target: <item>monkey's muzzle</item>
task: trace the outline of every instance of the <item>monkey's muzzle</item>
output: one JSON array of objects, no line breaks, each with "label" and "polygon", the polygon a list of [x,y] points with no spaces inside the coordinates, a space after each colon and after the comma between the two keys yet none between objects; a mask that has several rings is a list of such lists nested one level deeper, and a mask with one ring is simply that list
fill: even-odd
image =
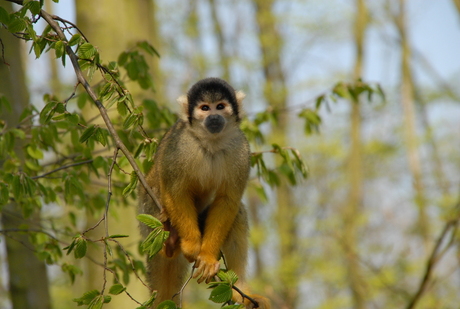
[{"label": "monkey's muzzle", "polygon": [[225,123],[225,118],[220,115],[211,115],[207,117],[205,121],[205,125],[207,129],[210,133],[218,133],[222,131],[224,127]]}]

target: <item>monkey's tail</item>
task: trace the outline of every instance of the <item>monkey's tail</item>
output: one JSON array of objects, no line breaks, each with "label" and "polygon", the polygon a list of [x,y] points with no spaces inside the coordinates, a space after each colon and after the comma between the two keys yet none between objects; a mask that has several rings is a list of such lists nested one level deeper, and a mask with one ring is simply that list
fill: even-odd
[{"label": "monkey's tail", "polygon": [[[152,289],[157,290],[157,296],[154,303],[154,307],[166,300],[171,300],[174,295],[178,292],[182,286],[190,264],[181,253],[171,258],[166,257],[162,251],[148,262],[149,281]],[[175,297],[173,300],[179,306],[179,298]]]}]

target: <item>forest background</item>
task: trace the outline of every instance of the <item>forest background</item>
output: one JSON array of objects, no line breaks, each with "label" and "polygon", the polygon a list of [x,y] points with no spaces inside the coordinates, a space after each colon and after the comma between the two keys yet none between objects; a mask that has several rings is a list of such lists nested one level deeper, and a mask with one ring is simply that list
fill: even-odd
[{"label": "forest background", "polygon": [[[218,75],[246,93],[245,106],[247,117],[243,126],[257,158],[245,200],[250,212],[251,244],[249,272],[253,289],[271,298],[276,308],[457,308],[460,301],[460,239],[458,228],[460,209],[460,2],[456,0],[295,1],[273,0],[169,0],[97,0],[62,0],[57,4],[46,0],[43,9],[77,25],[94,50],[70,28],[68,38],[78,45],[81,63],[122,138],[144,172],[156,141],[175,120],[175,99],[200,78]],[[144,285],[136,216],[135,187],[137,178],[132,176],[130,164],[121,157],[113,161],[114,144],[96,107],[78,84],[71,64],[58,40],[46,43],[53,51],[44,54],[38,39],[30,36],[30,28],[0,11],[2,54],[0,66],[1,169],[0,192],[0,308],[76,308],[88,290],[113,297],[103,308],[135,308],[150,297]],[[215,308],[204,285],[189,284],[184,308]],[[114,171],[114,193],[108,203],[107,171]],[[20,10],[21,6],[0,0],[0,7],[10,13]],[[37,34],[46,29],[43,18],[32,24]],[[120,66],[121,88],[107,74],[117,71]],[[99,56],[110,70],[104,71],[95,65]],[[307,165],[307,174],[298,158],[297,153]],[[128,89],[132,96],[132,100],[119,89]],[[117,101],[107,95],[117,91]],[[111,205],[106,219],[104,211],[107,204]]]}]

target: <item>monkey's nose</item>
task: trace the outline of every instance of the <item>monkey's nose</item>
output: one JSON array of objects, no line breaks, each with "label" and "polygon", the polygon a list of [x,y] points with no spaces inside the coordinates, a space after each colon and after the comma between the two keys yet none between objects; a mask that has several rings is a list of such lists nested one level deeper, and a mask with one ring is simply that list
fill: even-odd
[{"label": "monkey's nose", "polygon": [[225,122],[224,118],[220,115],[211,115],[206,118],[205,125],[209,132],[212,133],[218,133],[222,131],[224,127]]}]

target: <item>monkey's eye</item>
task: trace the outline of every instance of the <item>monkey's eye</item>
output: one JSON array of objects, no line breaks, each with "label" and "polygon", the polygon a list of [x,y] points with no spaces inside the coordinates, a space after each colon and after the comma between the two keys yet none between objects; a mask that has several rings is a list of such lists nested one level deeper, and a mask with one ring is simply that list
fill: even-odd
[{"label": "monkey's eye", "polygon": [[221,103],[222,104],[219,104],[216,106],[217,110],[223,110],[225,107],[225,105]]},{"label": "monkey's eye", "polygon": [[203,105],[199,108],[203,111],[209,111],[210,109],[211,108],[207,105]]}]

